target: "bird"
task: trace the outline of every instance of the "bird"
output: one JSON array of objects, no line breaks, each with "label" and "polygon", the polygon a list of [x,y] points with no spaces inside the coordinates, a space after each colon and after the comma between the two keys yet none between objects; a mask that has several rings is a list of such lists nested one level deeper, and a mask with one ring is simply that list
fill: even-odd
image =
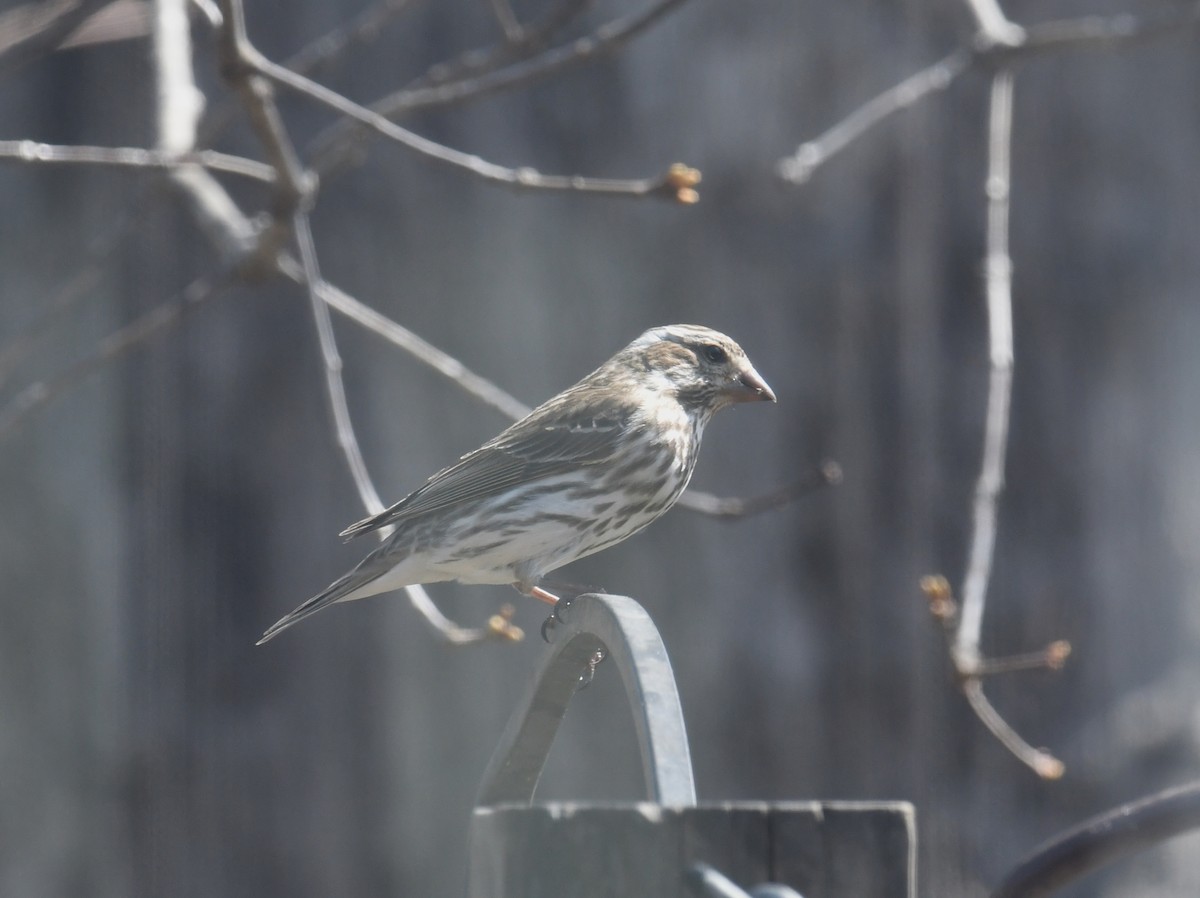
[{"label": "bird", "polygon": [[649,329],[582,380],[548,400],[477,449],[430,477],[423,485],[383,511],[349,526],[340,535],[347,539],[390,528],[390,534],[354,568],[265,630],[259,645],[327,606],[420,584],[455,580],[467,584],[512,584],[522,593],[554,605],[559,598],[538,584],[548,572],[621,542],[647,526],[674,505],[692,477],[705,427],[717,411],[738,403],[777,399],[735,340],[708,327],[678,324]]}]

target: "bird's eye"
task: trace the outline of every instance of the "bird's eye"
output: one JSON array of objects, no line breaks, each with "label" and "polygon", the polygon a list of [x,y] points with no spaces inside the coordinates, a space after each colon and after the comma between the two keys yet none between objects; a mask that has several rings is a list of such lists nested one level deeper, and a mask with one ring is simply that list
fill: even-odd
[{"label": "bird's eye", "polygon": [[716,364],[725,362],[728,358],[727,354],[723,348],[714,344],[710,344],[703,347],[703,356],[710,362]]}]

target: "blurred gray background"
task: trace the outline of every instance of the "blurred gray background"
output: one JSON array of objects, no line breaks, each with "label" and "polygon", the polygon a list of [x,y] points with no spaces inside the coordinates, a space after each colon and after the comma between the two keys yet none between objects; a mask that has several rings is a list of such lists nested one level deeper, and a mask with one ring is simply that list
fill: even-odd
[{"label": "blurred gray background", "polygon": [[[636,539],[563,571],[566,576],[640,599],[660,627],[680,682],[701,799],[908,799],[917,805],[922,895],[978,896],[1042,839],[1097,811],[1197,776],[1200,741],[1200,175],[1200,64],[1195,29],[1129,48],[1055,54],[1024,63],[1016,81],[1012,224],[1016,359],[1010,459],[983,648],[1004,655],[1068,638],[1076,650],[1064,672],[1016,674],[988,683],[995,704],[1022,734],[1066,761],[1061,782],[1040,782],[983,730],[954,687],[941,636],[916,585],[931,571],[961,580],[982,431],[988,365],[982,281],[987,74],[974,73],[882,126],[795,188],[777,179],[775,163],[877,93],[970,39],[974,22],[961,0],[806,2],[691,0],[618,53],[533,87],[405,120],[417,132],[501,164],[606,177],[647,177],[680,160],[703,170],[700,204],[509,192],[376,142],[363,166],[325,180],[313,220],[324,276],[532,404],[573,382],[650,325],[701,322],[735,336],[780,397],[777,407],[741,407],[713,421],[693,485],[724,495],[758,494],[836,458],[846,479],[784,508],[730,524],[678,508]],[[335,536],[363,513],[332,434],[313,324],[304,292],[276,281],[236,288],[73,387],[0,443],[0,893],[7,895],[457,895],[462,890],[466,829],[476,787],[509,713],[543,650],[535,633],[545,610],[502,587],[432,587],[448,614],[471,626],[514,599],[526,641],[451,650],[434,639],[401,595],[336,607],[257,649],[260,631],[353,564],[367,547]],[[0,165],[0,351],[34,332],[98,248],[99,274],[0,382],[0,409],[218,263],[188,207],[153,174]],[[380,339],[335,316],[352,410],[372,474],[389,502],[505,426],[505,419]],[[151,55],[141,39],[55,53],[5,73],[0,85],[0,139],[149,147],[154,138]],[[501,38],[486,3],[440,0],[415,4],[317,79],[368,102],[443,60]],[[539,795],[548,799],[632,799],[640,795],[635,745],[616,672],[603,669],[572,706]],[[1113,868],[1063,895],[1158,896],[1200,892],[1200,838],[1193,835]],[[269,57],[281,60],[360,10],[362,3],[248,0],[249,34]],[[1093,13],[1162,14],[1183,5],[1158,0],[1011,0],[1004,9],[1023,24]],[[284,117],[302,148],[332,117],[304,99],[281,94]],[[196,75],[213,108],[225,97],[207,28],[196,25]],[[573,35],[638,6],[605,0],[588,11]],[[239,119],[216,146],[258,156],[252,135]],[[265,192],[228,181],[245,209],[261,208]]]}]

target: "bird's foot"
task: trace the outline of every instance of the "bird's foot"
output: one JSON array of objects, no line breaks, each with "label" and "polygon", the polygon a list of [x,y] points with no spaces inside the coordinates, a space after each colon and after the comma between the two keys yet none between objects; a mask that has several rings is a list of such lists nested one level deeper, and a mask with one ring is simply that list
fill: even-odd
[{"label": "bird's foot", "polygon": [[565,613],[571,604],[573,597],[568,596],[556,600],[550,614],[543,623],[541,627],[541,634],[544,641],[548,643],[552,641],[551,635],[558,626],[566,623]]}]

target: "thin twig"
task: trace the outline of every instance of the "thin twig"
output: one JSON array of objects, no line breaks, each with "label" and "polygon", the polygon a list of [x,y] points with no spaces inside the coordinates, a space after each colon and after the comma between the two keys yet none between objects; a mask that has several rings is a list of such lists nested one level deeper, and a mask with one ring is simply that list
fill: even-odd
[{"label": "thin twig", "polygon": [[389,117],[399,116],[434,107],[442,107],[475,99],[504,90],[528,86],[543,80],[567,68],[576,66],[615,51],[688,0],[657,0],[640,11],[604,24],[588,35],[559,46],[505,68],[487,73],[481,77],[412,91],[402,91],[382,100],[372,108]]},{"label": "thin twig", "polygon": [[1013,85],[1012,69],[1003,69],[994,75],[991,89],[988,145],[986,258],[985,265],[990,369],[983,452],[975,493],[970,546],[962,590],[962,605],[950,652],[968,702],[982,722],[1014,755],[1045,779],[1058,779],[1064,767],[1054,756],[1028,745],[994,710],[982,690],[980,641],[983,616],[995,549],[999,498],[1003,488],[1010,414],[1013,369],[1012,268],[1009,246]]},{"label": "thin twig", "polygon": [[[490,70],[474,78],[460,79],[431,86],[401,90],[372,104],[371,111],[387,119],[397,118],[430,108],[454,105],[503,91],[516,89],[540,82],[568,68],[580,65],[615,51],[687,0],[657,0],[640,11],[607,23],[586,36],[548,50],[500,69]],[[322,160],[317,166],[319,172],[327,169],[330,159],[341,161],[340,144],[345,141],[362,139],[354,126],[341,123],[314,139],[312,154]],[[362,122],[375,130],[380,130],[369,123]]]},{"label": "thin twig", "polygon": [[933,65],[913,75],[854,110],[851,114],[815,139],[801,144],[794,154],[778,162],[778,173],[783,179],[795,184],[802,184],[810,178],[816,168],[890,116],[914,104],[932,92],[944,90],[969,68],[972,57],[971,51],[960,48]]},{"label": "thin twig", "polygon": [[968,674],[978,662],[983,613],[994,553],[999,497],[1003,487],[1008,434],[1013,368],[1013,341],[1011,285],[1012,265],[1008,246],[1013,86],[1012,70],[1003,70],[994,76],[991,90],[988,150],[986,259],[985,263],[990,372],[982,462],[976,485],[969,554],[962,589],[962,609],[954,644],[955,664]]},{"label": "thin twig", "polygon": [[1040,651],[997,658],[981,658],[974,673],[980,678],[1022,671],[1039,670],[1057,671],[1062,669],[1071,652],[1071,644],[1065,640],[1057,640]]},{"label": "thin twig", "polygon": [[240,176],[267,183],[274,183],[275,171],[271,166],[249,159],[212,150],[193,150],[180,153],[132,147],[109,147],[47,144],[28,140],[0,140],[0,159],[18,163],[39,164],[86,165],[172,171],[186,165],[198,166],[206,169]]},{"label": "thin twig", "polygon": [[1023,763],[1030,767],[1039,777],[1049,780],[1056,780],[1062,777],[1065,769],[1063,763],[1045,750],[1032,747],[1001,717],[984,694],[981,681],[976,676],[963,681],[961,687],[970,707],[998,741]]},{"label": "thin twig", "polygon": [[672,165],[662,176],[640,179],[606,179],[561,175],[544,175],[531,168],[509,168],[440,144],[397,125],[378,113],[357,104],[332,90],[269,60],[255,52],[246,60],[263,76],[359,122],[391,140],[437,162],[468,173],[487,181],[521,189],[579,192],[638,197],[656,195],[671,198],[683,204],[695,203],[698,197],[694,188],[701,178],[698,171],[679,164]]}]

